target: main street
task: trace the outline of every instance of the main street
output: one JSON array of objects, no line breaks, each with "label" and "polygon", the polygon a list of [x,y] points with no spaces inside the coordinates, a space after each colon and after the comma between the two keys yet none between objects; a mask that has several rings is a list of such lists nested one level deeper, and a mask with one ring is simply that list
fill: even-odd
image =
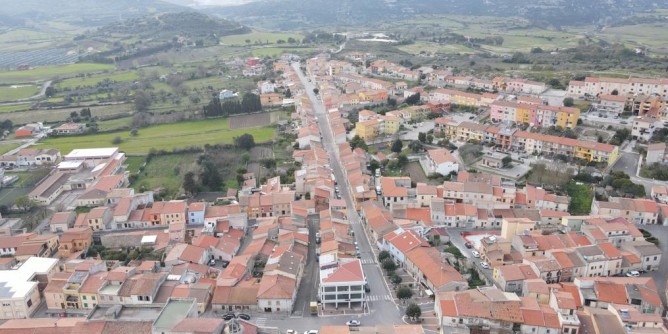
[{"label": "main street", "polygon": [[[305,313],[300,317],[294,317],[274,319],[263,319],[265,326],[276,327],[282,330],[293,329],[300,331],[315,329],[319,329],[321,325],[336,324],[340,325],[352,318],[360,320],[362,325],[369,326],[383,324],[402,324],[402,313],[394,302],[388,286],[379,267],[376,263],[376,254],[361,223],[359,215],[356,210],[347,181],[343,174],[338,156],[338,152],[327,116],[325,107],[313,92],[315,85],[309,81],[299,67],[299,63],[294,63],[293,66],[299,78],[312,105],[322,137],[322,144],[328,153],[331,167],[336,180],[339,186],[341,195],[348,207],[348,218],[358,244],[363,262],[363,270],[371,290],[367,295],[372,299],[368,303],[368,312],[362,315],[343,315],[312,317]],[[317,284],[317,279],[312,282],[303,282],[303,284]],[[314,287],[306,287],[307,291]]]}]

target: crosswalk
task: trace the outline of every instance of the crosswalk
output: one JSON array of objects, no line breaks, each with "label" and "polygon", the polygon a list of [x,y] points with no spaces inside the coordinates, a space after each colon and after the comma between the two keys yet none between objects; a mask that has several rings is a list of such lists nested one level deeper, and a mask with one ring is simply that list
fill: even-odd
[{"label": "crosswalk", "polygon": [[369,295],[371,296],[367,296],[368,301],[377,301],[388,300],[388,301],[392,300],[391,296],[389,295]]},{"label": "crosswalk", "polygon": [[361,260],[362,264],[372,264],[376,263],[375,259],[371,258],[362,258]]},{"label": "crosswalk", "polygon": [[264,327],[266,324],[267,318],[255,318],[255,319],[254,323],[259,327]]}]

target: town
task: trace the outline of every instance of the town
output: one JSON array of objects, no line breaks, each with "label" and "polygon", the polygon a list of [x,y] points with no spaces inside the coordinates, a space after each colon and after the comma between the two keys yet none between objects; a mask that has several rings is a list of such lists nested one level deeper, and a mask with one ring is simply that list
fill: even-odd
[{"label": "town", "polygon": [[[292,134],[291,175],[262,176],[250,171],[239,172],[239,188],[209,199],[191,193],[167,200],[155,189],[135,190],[128,172],[129,155],[117,146],[73,149],[67,153],[45,145],[19,147],[0,157],[3,168],[26,171],[47,167],[48,172],[14,208],[47,208],[50,213],[28,230],[20,218],[4,217],[0,222],[1,333],[103,333],[407,333],[668,333],[664,324],[666,272],[662,249],[668,237],[668,184],[644,173],[667,168],[664,126],[668,126],[667,79],[589,77],[573,82],[555,98],[544,83],[509,77],[480,78],[455,76],[450,68],[408,68],[370,54],[350,53],[340,59],[323,52],[309,59],[286,53],[270,64],[276,80],[256,82],[260,105],[291,109],[288,123],[278,131]],[[86,125],[68,121],[54,128],[36,122],[16,128],[15,137],[34,137],[33,145],[45,137],[77,135]],[[246,93],[222,90],[217,99],[222,104]],[[263,71],[259,58],[245,60],[245,71]],[[585,111],[574,106],[577,101],[593,102]],[[17,182],[8,172],[2,184]]]}]

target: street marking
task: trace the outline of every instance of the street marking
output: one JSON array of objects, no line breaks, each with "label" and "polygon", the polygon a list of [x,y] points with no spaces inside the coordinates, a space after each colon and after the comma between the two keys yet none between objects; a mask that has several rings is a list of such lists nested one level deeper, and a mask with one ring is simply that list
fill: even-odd
[{"label": "street marking", "polygon": [[361,260],[362,264],[374,264],[376,263],[375,259],[369,258],[365,258]]},{"label": "street marking", "polygon": [[388,300],[388,301],[392,300],[392,297],[388,295],[370,295],[372,296],[368,296],[368,300],[371,301],[377,301]]},{"label": "street marking", "polygon": [[256,318],[255,320],[255,324],[260,327],[264,327],[266,324],[267,318]]}]

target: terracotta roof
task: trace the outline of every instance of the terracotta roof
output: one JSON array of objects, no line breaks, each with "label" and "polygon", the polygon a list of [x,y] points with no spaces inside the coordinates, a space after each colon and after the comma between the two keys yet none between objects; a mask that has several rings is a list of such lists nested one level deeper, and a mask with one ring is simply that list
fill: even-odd
[{"label": "terracotta roof", "polygon": [[626,304],[627,302],[627,296],[625,286],[622,284],[618,284],[611,282],[596,282],[594,288],[600,301],[609,302],[609,303]]},{"label": "terracotta roof", "polygon": [[261,280],[257,296],[258,299],[292,299],[296,288],[296,281],[289,277],[281,275],[264,275]]},{"label": "terracotta roof", "polygon": [[354,282],[365,281],[365,277],[362,268],[361,262],[358,258],[349,262],[342,264],[336,269],[327,277],[322,279],[322,282],[327,283]]}]

